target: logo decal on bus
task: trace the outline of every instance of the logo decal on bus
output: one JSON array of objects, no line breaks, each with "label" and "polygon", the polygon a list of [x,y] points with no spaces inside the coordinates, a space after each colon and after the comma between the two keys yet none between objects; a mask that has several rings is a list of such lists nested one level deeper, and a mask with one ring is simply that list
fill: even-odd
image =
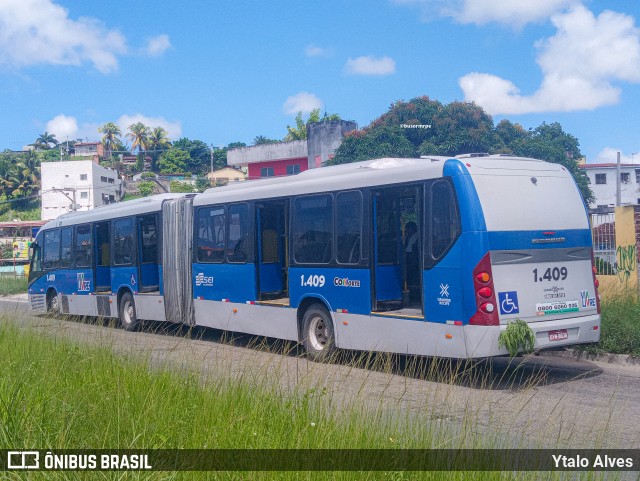
[{"label": "logo decal on bus", "polygon": [[204,286],[209,287],[213,286],[214,279],[213,276],[207,276],[206,277],[204,273],[198,273],[195,278],[195,282],[196,286]]},{"label": "logo decal on bus", "polygon": [[56,280],[56,278],[55,274],[47,274],[46,279],[48,282],[52,282]]},{"label": "logo decal on bus", "polygon": [[83,272],[79,272],[78,274],[77,272],[77,290],[80,292],[86,292],[90,291],[90,282],[89,280],[85,280],[85,275]]},{"label": "logo decal on bus", "polygon": [[334,285],[336,286],[349,287],[360,287],[361,283],[360,284],[360,280],[354,280],[347,278],[343,278],[335,277],[334,280]]},{"label": "logo decal on bus", "polygon": [[449,284],[445,284],[441,283],[439,287],[440,287],[440,296],[442,297],[437,298],[439,305],[444,306],[449,306],[451,302],[451,300],[449,297]]},{"label": "logo decal on bus", "polygon": [[589,295],[589,291],[580,291],[581,302],[582,308],[595,308],[597,307],[596,302],[596,298],[594,297],[590,297]]},{"label": "logo decal on bus", "polygon": [[499,292],[498,297],[500,309],[500,313],[505,315],[512,314],[519,314],[518,299],[516,291],[509,291],[505,292]]}]

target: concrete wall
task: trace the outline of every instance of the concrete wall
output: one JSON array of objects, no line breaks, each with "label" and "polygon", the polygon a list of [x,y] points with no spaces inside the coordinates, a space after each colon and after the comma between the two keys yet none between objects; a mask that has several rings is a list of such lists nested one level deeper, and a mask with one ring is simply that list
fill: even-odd
[{"label": "concrete wall", "polygon": [[335,151],[341,144],[345,134],[356,129],[358,125],[354,122],[340,120],[335,121],[327,121],[312,123],[307,126],[307,150],[308,168],[315,168],[320,166],[334,155]]},{"label": "concrete wall", "polygon": [[[589,207],[594,208],[600,205],[615,206],[616,202],[616,168],[614,163],[609,166],[604,167],[591,167],[583,168],[590,180],[590,187],[596,200]],[[636,169],[640,169],[640,164],[622,164],[620,169],[621,174],[629,174],[629,182],[621,182],[621,203],[624,205],[637,204],[640,197],[640,185],[636,179]],[[606,184],[596,184],[595,177],[596,174],[606,174]]]},{"label": "concrete wall", "polygon": [[227,164],[230,166],[239,166],[259,162],[299,158],[307,156],[307,143],[304,139],[299,141],[276,143],[245,147],[229,150],[227,153]]},{"label": "concrete wall", "polygon": [[615,207],[616,264],[617,274],[608,276],[599,275],[600,287],[599,291],[602,298],[607,298],[630,293],[637,294],[638,290],[638,270],[637,266],[638,256],[638,251],[636,233],[635,208],[632,206]]}]

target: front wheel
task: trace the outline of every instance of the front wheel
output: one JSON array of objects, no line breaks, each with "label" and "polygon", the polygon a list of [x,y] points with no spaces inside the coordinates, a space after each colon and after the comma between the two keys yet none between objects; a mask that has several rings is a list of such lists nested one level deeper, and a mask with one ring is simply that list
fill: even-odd
[{"label": "front wheel", "polygon": [[54,316],[60,314],[60,306],[58,294],[55,291],[51,290],[47,293],[46,304],[47,314]]},{"label": "front wheel", "polygon": [[131,293],[127,292],[122,295],[119,306],[119,313],[120,327],[128,331],[134,331],[138,326],[138,321],[133,297]]},{"label": "front wheel", "polygon": [[303,338],[302,343],[309,358],[314,361],[327,361],[335,351],[335,339],[333,326],[330,314],[324,307],[314,303],[305,313],[303,319]]}]

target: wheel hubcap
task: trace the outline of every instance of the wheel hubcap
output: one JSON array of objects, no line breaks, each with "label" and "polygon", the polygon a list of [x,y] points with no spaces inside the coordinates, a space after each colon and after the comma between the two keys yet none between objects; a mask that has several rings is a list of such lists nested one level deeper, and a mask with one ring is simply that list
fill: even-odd
[{"label": "wheel hubcap", "polygon": [[329,335],[328,330],[326,323],[323,318],[319,316],[315,316],[310,322],[309,333],[309,340],[312,346],[315,350],[319,351],[323,350],[326,346],[328,342]]},{"label": "wheel hubcap", "polygon": [[124,311],[124,317],[125,323],[130,324],[132,321],[134,317],[134,309],[132,304],[128,302],[125,304]]}]

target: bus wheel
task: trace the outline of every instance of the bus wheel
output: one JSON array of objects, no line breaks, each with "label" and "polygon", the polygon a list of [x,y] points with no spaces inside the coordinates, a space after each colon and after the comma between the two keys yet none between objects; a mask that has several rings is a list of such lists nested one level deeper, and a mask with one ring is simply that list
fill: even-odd
[{"label": "bus wheel", "polygon": [[324,307],[317,304],[314,304],[308,308],[303,317],[303,345],[309,358],[314,361],[325,361],[335,352],[334,331],[330,315]]},{"label": "bus wheel", "polygon": [[132,294],[129,292],[125,292],[122,296],[119,305],[119,314],[120,326],[127,331],[134,331],[138,325],[134,300]]},{"label": "bus wheel", "polygon": [[46,301],[47,314],[54,316],[60,314],[60,309],[59,298],[57,294],[54,290],[50,290],[47,294]]}]

